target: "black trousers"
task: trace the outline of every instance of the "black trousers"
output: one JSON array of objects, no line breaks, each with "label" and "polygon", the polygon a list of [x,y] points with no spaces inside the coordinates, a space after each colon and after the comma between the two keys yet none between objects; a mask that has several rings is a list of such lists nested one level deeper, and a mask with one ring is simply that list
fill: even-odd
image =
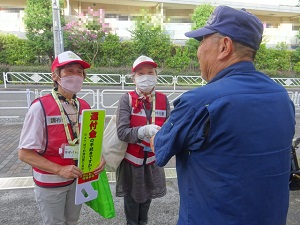
[{"label": "black trousers", "polygon": [[128,225],[146,225],[148,221],[148,212],[150,207],[151,201],[151,199],[143,203],[138,203],[134,201],[130,194],[129,194],[124,197],[124,207],[127,224]]}]

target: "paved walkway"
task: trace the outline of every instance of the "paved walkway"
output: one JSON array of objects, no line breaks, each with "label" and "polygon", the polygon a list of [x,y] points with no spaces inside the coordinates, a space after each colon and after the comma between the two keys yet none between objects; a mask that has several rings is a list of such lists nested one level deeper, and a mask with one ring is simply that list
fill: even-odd
[{"label": "paved walkway", "polygon": [[[39,213],[35,203],[32,186],[31,167],[19,160],[17,156],[18,148],[19,136],[22,128],[22,124],[0,124],[0,211],[0,225],[40,225],[41,221]],[[177,184],[177,179],[167,179],[167,194],[165,197],[153,200],[149,213],[149,225],[175,225],[177,221],[178,216],[179,198]],[[112,219],[104,219],[84,204],[80,219],[80,225],[118,225],[125,224],[125,218],[123,210],[123,199],[114,197],[114,201],[116,210],[116,217]],[[288,216],[287,225],[300,225],[300,191],[291,191],[290,200],[290,206]],[[17,188],[1,189],[1,183],[9,182],[3,186],[15,186],[9,183],[15,179],[24,183],[21,186],[31,187],[29,188]],[[113,196],[115,196],[115,182],[110,183]],[[296,131],[296,136],[300,136],[300,125],[297,124]],[[168,165],[168,167],[174,167],[174,159]],[[271,183],[269,188],[274,188]]]},{"label": "paved walkway", "polygon": [[0,124],[0,177],[22,177],[31,176],[32,174],[31,170],[31,166],[22,162],[18,158],[18,149],[17,149],[19,141],[20,133],[22,128],[22,124]]}]

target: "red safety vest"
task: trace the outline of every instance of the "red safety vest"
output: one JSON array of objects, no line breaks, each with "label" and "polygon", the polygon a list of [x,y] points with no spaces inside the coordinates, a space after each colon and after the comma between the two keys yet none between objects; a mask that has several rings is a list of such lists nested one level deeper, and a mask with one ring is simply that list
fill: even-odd
[{"label": "red safety vest", "polygon": [[[125,156],[125,160],[132,164],[136,166],[140,166],[144,164],[153,164],[155,161],[155,154],[152,152],[146,152],[143,150],[145,146],[150,146],[149,140],[144,140],[140,143],[133,144],[128,142],[128,147]],[[166,120],[167,106],[167,96],[160,92],[155,92],[155,120],[154,124],[159,125],[157,126],[162,126]],[[131,95],[132,101],[132,106],[130,123],[130,127],[133,127],[147,125],[147,118],[144,108],[138,113],[134,113],[134,107],[139,97],[135,90],[131,92],[128,93]],[[152,122],[152,116],[150,119],[150,125]]]},{"label": "red safety vest", "polygon": [[[46,134],[46,148],[42,153],[38,153],[50,161],[51,161],[60,165],[75,165],[75,160],[71,159],[66,159],[62,158],[59,154],[59,149],[63,143],[68,143],[60,111],[58,106],[51,94],[49,94],[35,100],[33,103],[34,104],[38,101],[40,102],[43,109],[45,118]],[[33,168],[33,178],[36,185],[43,187],[57,187],[66,186],[73,183],[74,179],[67,179],[57,175],[46,172],[37,168]],[[80,115],[82,114],[82,110],[86,109],[90,109],[89,104],[83,100],[78,98],[79,103],[78,110]],[[73,133],[70,124],[68,124],[72,140],[74,138]]]}]

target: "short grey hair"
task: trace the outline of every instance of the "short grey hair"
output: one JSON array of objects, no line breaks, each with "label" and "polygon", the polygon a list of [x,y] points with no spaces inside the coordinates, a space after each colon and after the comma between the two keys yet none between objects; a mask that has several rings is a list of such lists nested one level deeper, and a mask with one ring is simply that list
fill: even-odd
[{"label": "short grey hair", "polygon": [[[231,37],[227,36],[228,37],[232,40],[234,48],[235,54],[239,57],[247,57],[253,60],[254,60],[255,56],[257,51],[254,49],[250,47],[244,45],[231,39]],[[215,33],[214,37],[217,38],[221,39],[221,38],[225,37],[225,36],[219,33]]]}]

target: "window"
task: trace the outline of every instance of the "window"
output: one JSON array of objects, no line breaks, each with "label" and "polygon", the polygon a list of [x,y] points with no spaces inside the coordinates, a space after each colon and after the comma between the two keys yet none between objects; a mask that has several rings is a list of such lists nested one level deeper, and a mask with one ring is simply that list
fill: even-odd
[{"label": "window", "polygon": [[278,28],[278,24],[272,23],[266,23],[266,28]]},{"label": "window", "polygon": [[299,31],[300,27],[300,25],[292,25],[292,30],[295,31]]},{"label": "window", "polygon": [[119,20],[122,21],[128,21],[129,17],[127,16],[119,16]]},{"label": "window", "polygon": [[105,14],[105,18],[117,18],[117,15],[115,14]]},{"label": "window", "polygon": [[190,18],[186,18],[182,17],[181,18],[177,17],[170,17],[170,18],[169,22],[172,23],[191,23],[192,22]]},{"label": "window", "polygon": [[0,6],[0,11],[6,13],[19,13],[25,9],[15,8],[1,8]]}]

